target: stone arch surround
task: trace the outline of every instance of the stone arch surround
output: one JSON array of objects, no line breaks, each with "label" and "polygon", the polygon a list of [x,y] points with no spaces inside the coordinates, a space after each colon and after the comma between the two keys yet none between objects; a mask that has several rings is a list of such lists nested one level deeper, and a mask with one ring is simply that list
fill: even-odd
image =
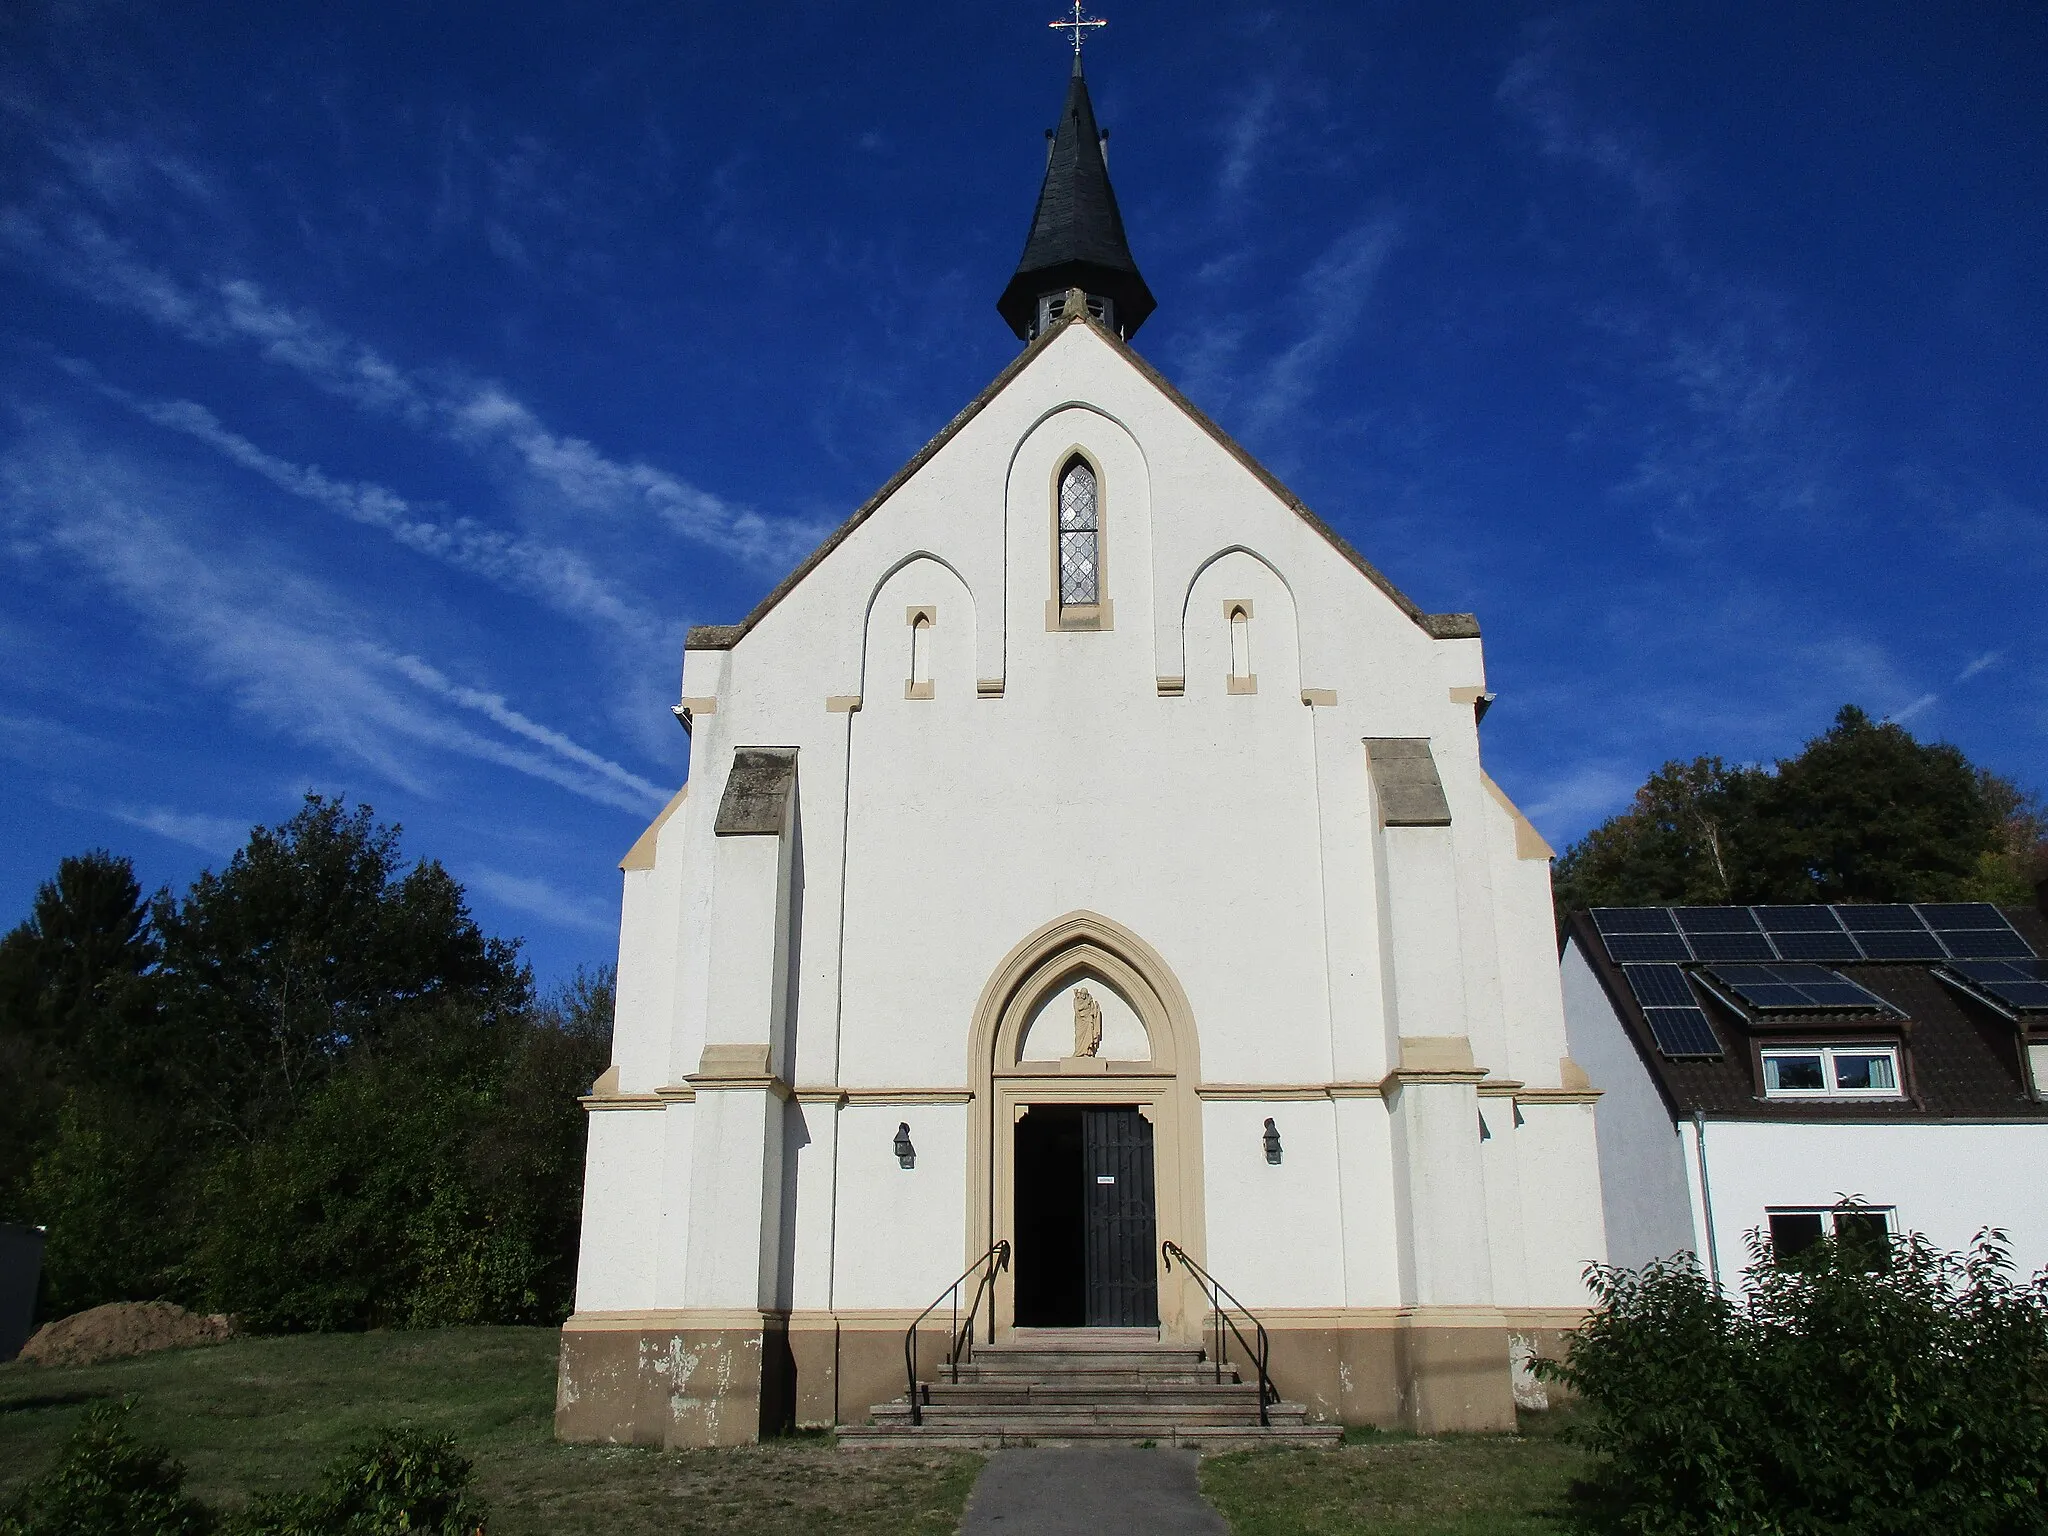
[{"label": "stone arch surround", "polygon": [[[1199,1261],[1206,1262],[1199,1045],[1192,1009],[1173,971],[1155,949],[1131,930],[1099,914],[1078,910],[1045,924],[1017,944],[990,976],[975,1010],[969,1039],[972,1099],[968,1165],[968,1261],[978,1257],[999,1238],[1013,1237],[1014,1126],[1031,1104],[1135,1105],[1153,1126],[1157,1237],[1176,1241]],[[1151,1060],[1019,1061],[1024,1031],[1048,998],[1086,973],[1100,977],[1118,991],[1137,1014],[1151,1040]],[[1163,1337],[1198,1339],[1205,1308],[1201,1295],[1179,1270],[1160,1276],[1159,1305]],[[995,1290],[995,1327],[1003,1332],[1014,1325],[1014,1274],[1004,1274]]]}]

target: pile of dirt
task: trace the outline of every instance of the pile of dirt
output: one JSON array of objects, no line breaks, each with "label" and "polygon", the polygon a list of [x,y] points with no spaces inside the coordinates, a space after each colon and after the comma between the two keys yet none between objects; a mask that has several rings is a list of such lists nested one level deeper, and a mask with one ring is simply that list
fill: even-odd
[{"label": "pile of dirt", "polygon": [[200,1316],[168,1302],[108,1303],[43,1325],[22,1348],[19,1360],[46,1366],[79,1366],[169,1349],[222,1343],[240,1332],[231,1317],[219,1315]]}]

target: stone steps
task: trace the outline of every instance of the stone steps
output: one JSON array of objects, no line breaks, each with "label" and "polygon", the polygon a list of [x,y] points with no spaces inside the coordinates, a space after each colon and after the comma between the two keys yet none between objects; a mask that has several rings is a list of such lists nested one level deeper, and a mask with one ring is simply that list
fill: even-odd
[{"label": "stone steps", "polygon": [[840,1429],[839,1444],[851,1448],[903,1443],[985,1448],[1024,1444],[1143,1443],[1216,1449],[1260,1445],[1331,1446],[1342,1438],[1339,1425],[1309,1425],[1303,1404],[1271,1403],[1261,1425],[1257,1383],[1243,1381],[1235,1362],[1220,1373],[1200,1348],[1161,1343],[1153,1330],[1020,1330],[1000,1343],[978,1345],[954,1382],[950,1370],[920,1387],[921,1423],[913,1423],[907,1397],[874,1406],[869,1424]]},{"label": "stone steps", "polygon": [[836,1435],[838,1446],[850,1450],[908,1446],[989,1450],[1023,1446],[1054,1446],[1080,1444],[1146,1444],[1211,1451],[1236,1450],[1275,1446],[1320,1449],[1335,1448],[1342,1439],[1339,1425],[1275,1425],[1263,1427],[1254,1423],[1244,1426],[1184,1425],[1150,1431],[1103,1423],[1063,1426],[1009,1426],[976,1430],[925,1426],[841,1426]]}]

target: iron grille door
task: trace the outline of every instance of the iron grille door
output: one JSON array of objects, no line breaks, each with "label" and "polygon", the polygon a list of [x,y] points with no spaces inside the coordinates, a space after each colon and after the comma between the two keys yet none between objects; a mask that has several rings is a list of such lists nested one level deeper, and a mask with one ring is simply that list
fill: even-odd
[{"label": "iron grille door", "polygon": [[1083,1111],[1086,1307],[1087,1326],[1137,1327],[1158,1325],[1152,1127],[1134,1108],[1091,1108]]}]

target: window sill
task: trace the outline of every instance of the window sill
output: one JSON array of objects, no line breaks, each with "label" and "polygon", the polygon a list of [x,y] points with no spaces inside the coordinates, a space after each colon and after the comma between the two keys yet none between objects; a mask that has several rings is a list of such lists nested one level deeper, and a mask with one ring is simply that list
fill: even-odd
[{"label": "window sill", "polygon": [[1062,605],[1054,598],[1048,601],[1046,607],[1046,627],[1048,632],[1105,632],[1113,629],[1113,601],[1106,599],[1093,605]]}]

